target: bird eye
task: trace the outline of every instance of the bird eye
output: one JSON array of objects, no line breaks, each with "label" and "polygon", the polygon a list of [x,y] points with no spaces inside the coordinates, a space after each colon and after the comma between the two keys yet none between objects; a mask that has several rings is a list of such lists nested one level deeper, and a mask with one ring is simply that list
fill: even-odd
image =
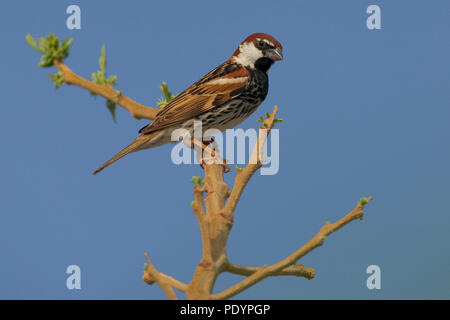
[{"label": "bird eye", "polygon": [[260,42],[259,40],[259,47],[264,47],[265,42],[261,40]]}]

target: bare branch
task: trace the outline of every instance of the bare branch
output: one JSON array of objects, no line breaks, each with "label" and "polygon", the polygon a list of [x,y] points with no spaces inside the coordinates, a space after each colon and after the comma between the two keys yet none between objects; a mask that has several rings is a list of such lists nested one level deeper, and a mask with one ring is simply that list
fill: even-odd
[{"label": "bare branch", "polygon": [[[308,268],[301,264],[296,265],[292,265],[285,268],[277,272],[274,272],[268,275],[271,276],[294,276],[303,277],[309,279],[313,279],[315,276],[315,270],[312,268]],[[227,272],[244,276],[249,276],[265,267],[250,267],[232,264],[230,263],[225,270]]]},{"label": "bare branch", "polygon": [[187,286],[169,276],[162,276],[157,270],[152,263],[147,252],[144,253],[146,258],[148,266],[146,270],[144,277],[143,275],[143,280],[151,284],[155,282],[160,286],[169,299],[174,300],[179,300],[175,294],[171,285],[177,284],[175,285],[179,287],[184,289],[180,291],[185,291]]},{"label": "bare branch", "polygon": [[263,126],[259,129],[259,133],[257,143],[248,163],[247,166],[238,172],[235,178],[235,182],[228,201],[223,211],[227,215],[231,215],[234,211],[243,191],[247,184],[250,179],[253,175],[262,165],[261,160],[261,152],[266,141],[268,135],[274,124],[275,117],[278,110],[277,106],[274,106],[274,110],[268,119],[264,121],[265,126]]},{"label": "bare branch", "polygon": [[116,90],[109,85],[99,85],[80,76],[75,73],[60,60],[55,60],[54,64],[57,69],[63,72],[63,78],[65,83],[78,86],[103,97],[121,106],[125,109],[129,111],[132,116],[137,119],[146,119],[153,120],[160,109],[158,109],[145,106],[135,101],[128,97],[122,95],[118,95]]},{"label": "bare branch", "polygon": [[270,266],[260,268],[245,279],[220,293],[212,295],[211,298],[216,299],[227,299],[234,296],[257,283],[272,274],[279,272],[289,266],[294,264],[302,257],[317,247],[321,246],[325,242],[326,237],[344,226],[354,220],[362,218],[364,206],[373,198],[371,196],[363,201],[359,202],[355,208],[345,216],[333,224],[329,223],[326,223],[315,236],[304,245],[292,254],[283,260]]},{"label": "bare branch", "polygon": [[194,188],[194,201],[192,205],[193,210],[196,217],[198,221],[200,227],[202,243],[203,251],[203,257],[211,257],[211,248],[209,238],[209,231],[207,218],[204,210],[203,201],[204,189],[197,185]]},{"label": "bare branch", "polygon": [[[167,282],[169,285],[178,290],[184,293],[187,289],[187,284],[183,283],[176,279],[172,277],[160,272],[159,274],[163,281]],[[147,272],[146,272],[142,278],[147,284],[152,285],[156,282],[154,278]]]}]

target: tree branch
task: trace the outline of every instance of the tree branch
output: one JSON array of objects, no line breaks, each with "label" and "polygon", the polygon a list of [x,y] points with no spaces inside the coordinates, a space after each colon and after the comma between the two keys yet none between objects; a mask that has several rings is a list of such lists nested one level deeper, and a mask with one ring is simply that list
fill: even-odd
[{"label": "tree branch", "polygon": [[369,198],[361,200],[354,209],[345,216],[333,224],[327,222],[314,237],[292,254],[283,260],[273,265],[260,268],[245,279],[220,293],[212,295],[211,298],[216,299],[227,299],[234,296],[257,283],[272,274],[279,272],[289,266],[294,264],[301,258],[311,251],[323,244],[327,236],[338,230],[355,219],[361,219],[363,215],[363,207],[373,198],[369,196]]},{"label": "tree branch", "polygon": [[75,85],[85,89],[117,104],[128,110],[133,117],[137,119],[146,119],[153,120],[160,109],[158,109],[145,106],[127,97],[117,93],[120,91],[115,90],[109,85],[99,85],[80,76],[75,73],[59,59],[55,59],[54,64],[57,69],[63,72],[63,78],[65,83]]},{"label": "tree branch", "polygon": [[262,166],[261,159],[261,152],[268,136],[274,124],[275,117],[278,111],[278,107],[275,105],[273,111],[269,118],[265,120],[264,125],[259,130],[259,132],[256,145],[248,163],[247,166],[238,172],[235,178],[235,182],[229,198],[227,202],[223,211],[227,215],[231,215],[234,211],[243,191],[247,184],[250,179],[257,170]]},{"label": "tree branch", "polygon": [[144,281],[152,285],[155,281],[160,286],[169,299],[174,300],[178,300],[178,299],[173,290],[172,286],[182,291],[186,291],[187,286],[175,279],[166,275],[159,273],[152,263],[147,252],[144,253],[148,265],[143,278]]},{"label": "tree branch", "polygon": [[203,253],[203,257],[211,257],[211,248],[209,239],[209,235],[208,220],[205,214],[203,203],[204,189],[200,186],[196,185],[194,188],[194,201],[192,205],[193,210],[196,217],[198,221],[200,227],[202,243]]},{"label": "tree branch", "polygon": [[[171,286],[176,289],[182,292],[185,292],[187,288],[187,285],[176,279],[172,277],[160,272],[159,274],[162,280],[166,282]],[[142,278],[147,284],[152,285],[156,282],[154,278],[148,273],[146,272]]]},{"label": "tree branch", "polygon": [[[271,276],[293,276],[304,277],[310,280],[315,277],[315,270],[312,268],[308,268],[301,264],[292,265],[285,268],[277,272],[274,272],[268,275]],[[260,269],[265,267],[250,267],[232,264],[230,262],[224,272],[245,276],[249,276],[260,270]]]}]

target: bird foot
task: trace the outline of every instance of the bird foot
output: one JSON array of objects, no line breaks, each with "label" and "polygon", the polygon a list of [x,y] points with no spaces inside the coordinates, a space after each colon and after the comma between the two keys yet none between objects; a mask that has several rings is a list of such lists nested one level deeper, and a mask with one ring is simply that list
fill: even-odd
[{"label": "bird foot", "polygon": [[[227,159],[220,157],[218,147],[213,137],[210,137],[209,139],[201,142],[194,139],[192,139],[192,145],[194,145],[201,148],[202,150],[200,162],[200,166],[204,169],[205,165],[214,163],[222,165],[225,173],[229,172],[231,170],[227,164]],[[209,144],[213,146],[212,148],[208,146]]]},{"label": "bird foot", "polygon": [[222,158],[216,153],[214,156],[206,156],[202,158],[200,162],[200,165],[204,170],[205,166],[205,165],[214,163],[219,164],[223,166],[224,173],[228,173],[230,171],[230,167],[227,164],[228,159]]}]

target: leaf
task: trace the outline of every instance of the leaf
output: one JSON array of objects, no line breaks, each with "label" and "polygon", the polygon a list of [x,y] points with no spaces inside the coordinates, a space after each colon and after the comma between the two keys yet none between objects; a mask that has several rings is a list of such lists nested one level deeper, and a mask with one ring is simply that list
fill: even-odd
[{"label": "leaf", "polygon": [[94,71],[91,75],[91,79],[94,83],[98,84],[98,82],[97,73],[95,72]]},{"label": "leaf", "polygon": [[54,74],[50,74],[49,77],[50,77],[50,81],[54,82],[55,88],[59,88],[60,86],[64,84],[63,72],[61,71],[57,72],[59,73]]},{"label": "leaf", "polygon": [[99,62],[100,70],[104,72],[106,68],[106,61],[105,50],[105,46],[103,43],[101,50],[101,54],[99,58]]},{"label": "leaf", "polygon": [[42,52],[48,51],[49,49],[49,39],[54,35],[50,34],[46,37],[38,38],[36,39]]},{"label": "leaf", "polygon": [[112,116],[113,120],[113,121],[117,123],[116,118],[116,113],[115,115],[116,108],[116,104],[113,102],[109,100],[107,100],[106,103],[106,105]]},{"label": "leaf", "polygon": [[65,37],[62,44],[63,49],[65,49],[65,50],[69,48],[71,45],[73,41],[73,38],[68,39],[68,41]]},{"label": "leaf", "polygon": [[174,97],[170,90],[168,89],[168,85],[167,83],[163,81],[161,86],[160,88],[164,95],[167,102],[170,102]]},{"label": "leaf", "polygon": [[36,43],[36,40],[30,35],[32,34],[27,34],[26,37],[26,42],[34,49],[39,52],[43,52],[38,46]]},{"label": "leaf", "polygon": [[103,85],[108,84],[112,86],[117,85],[117,75],[110,75],[106,80],[106,67],[107,61],[106,63],[105,45],[102,45],[101,52],[101,54],[98,61],[99,63],[100,70],[94,73],[92,73],[92,77],[91,77],[93,82],[99,85]]},{"label": "leaf", "polygon": [[117,76],[116,75],[112,75],[106,80],[106,84],[107,83],[113,86],[116,85],[117,85],[116,80],[117,80]]},{"label": "leaf", "polygon": [[53,56],[49,55],[44,55],[41,59],[39,66],[42,67],[51,67],[53,64],[54,59]]},{"label": "leaf", "polygon": [[257,120],[257,122],[264,122],[264,120],[262,116],[260,116]]},{"label": "leaf", "polygon": [[[91,74],[92,83],[93,82],[99,85],[103,85],[107,84],[112,86],[117,85],[117,75],[110,75],[106,80],[106,64],[107,64],[106,60],[105,45],[102,45],[101,54],[98,61],[99,63],[100,70]],[[117,124],[116,115],[116,103],[110,100],[106,100],[106,105],[111,114],[113,119]],[[122,94],[121,90],[116,90],[115,95],[116,98],[119,98]],[[96,96],[96,94],[91,92],[91,95]]]},{"label": "leaf", "polygon": [[156,103],[158,107],[162,108],[166,106],[168,104],[166,100],[162,98],[160,98]]},{"label": "leaf", "polygon": [[45,37],[37,38],[33,38],[30,34],[26,34],[26,41],[31,47],[39,52],[44,53],[40,60],[39,67],[48,67],[53,66],[55,59],[64,60],[69,54],[69,48],[73,41],[73,38],[68,39],[66,38],[60,43],[59,38],[54,36],[53,34],[49,34]]},{"label": "leaf", "polygon": [[366,205],[368,203],[368,199],[366,198],[361,198],[359,204],[362,206]]},{"label": "leaf", "polygon": [[168,88],[168,84],[167,83],[163,81],[161,84],[160,89],[164,95],[164,97],[159,99],[158,99],[157,103],[156,103],[158,107],[162,108],[164,107],[174,99],[175,97]]},{"label": "leaf", "polygon": [[205,183],[204,182],[201,176],[194,176],[191,178],[191,182],[192,182],[197,185],[201,186]]}]

